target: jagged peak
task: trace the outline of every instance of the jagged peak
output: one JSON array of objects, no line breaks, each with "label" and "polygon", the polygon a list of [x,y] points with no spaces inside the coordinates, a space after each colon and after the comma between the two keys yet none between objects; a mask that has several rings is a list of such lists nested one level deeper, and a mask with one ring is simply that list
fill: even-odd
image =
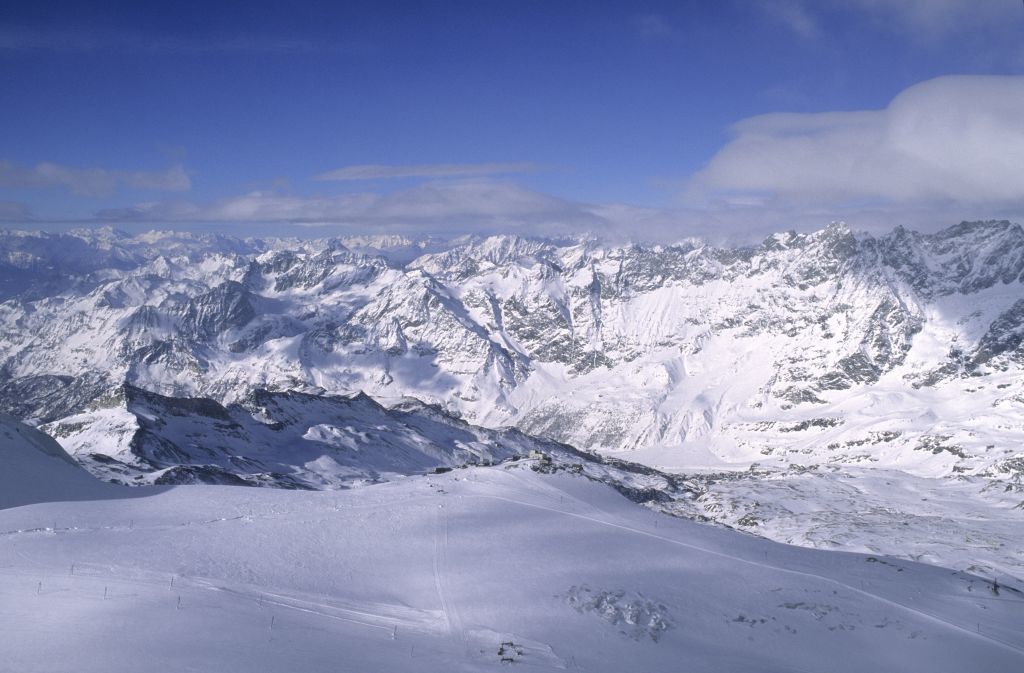
[{"label": "jagged peak", "polygon": [[88,228],[77,228],[68,231],[67,234],[91,243],[108,243],[112,241],[120,242],[132,239],[132,235],[111,225],[100,226],[102,227]]},{"label": "jagged peak", "polygon": [[833,235],[843,236],[852,235],[852,230],[844,220],[833,220],[822,231],[830,233]]},{"label": "jagged peak", "polygon": [[492,235],[469,243],[458,249],[461,254],[498,264],[533,255],[542,250],[552,247],[551,243],[539,238],[530,238],[515,234],[507,235]]},{"label": "jagged peak", "polygon": [[763,240],[760,247],[765,250],[776,251],[786,250],[794,246],[795,243],[800,240],[801,235],[792,229],[786,232],[775,233],[768,236]]},{"label": "jagged peak", "polygon": [[978,233],[992,234],[1015,228],[1019,231],[1021,227],[1012,223],[1008,220],[986,220],[966,221],[966,220],[941,230],[933,235],[938,238],[949,238]]}]

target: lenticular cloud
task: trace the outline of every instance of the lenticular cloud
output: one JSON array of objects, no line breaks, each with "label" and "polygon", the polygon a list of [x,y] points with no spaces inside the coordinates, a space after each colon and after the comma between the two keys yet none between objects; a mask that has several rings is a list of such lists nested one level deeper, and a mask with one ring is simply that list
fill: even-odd
[{"label": "lenticular cloud", "polygon": [[858,203],[931,206],[949,203],[1012,206],[1024,202],[1018,177],[1024,172],[1024,76],[953,76],[933,79],[905,89],[883,110],[801,114],[768,114],[745,119],[734,126],[735,137],[688,183],[688,197],[699,200],[749,203],[750,198],[787,205]]}]

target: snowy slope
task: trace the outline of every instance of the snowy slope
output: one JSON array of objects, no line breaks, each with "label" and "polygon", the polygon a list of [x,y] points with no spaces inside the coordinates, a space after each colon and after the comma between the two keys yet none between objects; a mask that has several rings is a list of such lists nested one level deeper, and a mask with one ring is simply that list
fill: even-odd
[{"label": "snowy slope", "polygon": [[66,670],[111,672],[149,670],[283,671],[490,671],[506,665],[527,670],[642,671],[955,671],[1000,672],[1024,669],[1023,599],[1016,591],[956,572],[881,557],[804,550],[659,515],[637,507],[602,485],[566,474],[544,475],[516,467],[479,467],[344,491],[311,492],[185,485],[145,499],[28,506],[0,512],[0,669],[21,672]]},{"label": "snowy slope", "polygon": [[883,554],[955,568],[1000,581],[1024,578],[1024,498],[1014,484],[1003,484],[982,478],[931,479],[880,468],[821,468],[782,471],[764,470],[691,476],[685,480],[694,497],[670,504],[685,516],[700,515],[729,526],[781,542],[824,549]]},{"label": "snowy slope", "polygon": [[114,497],[118,489],[91,476],[76,463],[57,442],[47,435],[22,423],[13,417],[0,413],[0,509],[56,500],[88,500]]},{"label": "snowy slope", "polygon": [[[126,385],[110,404],[42,427],[60,438],[81,464],[103,479],[132,484],[210,483],[293,488],[337,488],[379,482],[446,467],[502,461],[538,450],[550,455],[554,470],[573,470],[614,486],[638,502],[678,516],[715,521],[782,542],[821,548],[868,552],[926,561],[995,579],[1024,578],[1024,559],[1018,542],[1024,535],[1024,497],[1018,472],[938,479],[915,476],[890,469],[823,464],[788,468],[768,457],[759,467],[721,471],[654,470],[573,449],[509,430],[497,431],[473,426],[412,400],[388,410],[365,396],[345,397],[257,391],[242,403],[224,407],[211,400],[165,397]],[[806,430],[775,428],[779,436],[811,432],[827,449],[832,428],[807,424]],[[675,452],[648,450],[648,459],[677,459]],[[623,452],[625,458],[636,458],[637,452]]]}]

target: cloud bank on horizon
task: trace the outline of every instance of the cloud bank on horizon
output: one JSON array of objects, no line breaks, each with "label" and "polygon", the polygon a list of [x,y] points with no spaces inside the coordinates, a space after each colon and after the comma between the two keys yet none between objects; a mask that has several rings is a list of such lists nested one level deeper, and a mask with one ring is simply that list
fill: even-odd
[{"label": "cloud bank on horizon", "polygon": [[359,181],[406,178],[438,178],[480,176],[532,172],[539,169],[536,165],[529,163],[485,163],[483,164],[428,164],[406,165],[381,165],[377,164],[348,166],[322,173],[312,178],[318,181]]},{"label": "cloud bank on horizon", "polygon": [[0,187],[17,188],[34,188],[54,186],[66,188],[71,194],[88,197],[100,197],[113,195],[120,187],[148,191],[189,191],[192,182],[183,166],[179,164],[162,171],[112,170],[98,167],[84,168],[65,166],[49,162],[41,162],[33,166],[24,166],[0,159]]},{"label": "cloud bank on horizon", "polygon": [[[455,234],[468,231],[558,235],[584,231],[604,236],[663,240],[690,235],[747,238],[790,228],[814,228],[835,219],[845,219],[861,229],[887,229],[899,223],[928,229],[969,217],[1021,217],[1024,213],[1024,191],[1019,188],[1024,171],[1024,76],[947,76],[924,82],[903,91],[885,109],[804,114],[778,113],[755,116],[733,125],[733,138],[684,184],[678,207],[648,208],[623,204],[582,203],[547,194],[492,176],[537,170],[534,164],[361,165],[345,167],[312,177],[319,181],[364,181],[419,177],[424,182],[393,191],[365,191],[335,195],[306,196],[262,189],[208,201],[160,200],[100,210],[82,221],[129,223],[278,223]],[[0,161],[0,185],[37,187],[56,184],[85,197],[109,195],[122,188],[187,192],[191,181],[181,165],[159,172],[78,169],[43,163],[29,168]],[[6,201],[0,215],[9,221],[30,220],[25,206]]]}]

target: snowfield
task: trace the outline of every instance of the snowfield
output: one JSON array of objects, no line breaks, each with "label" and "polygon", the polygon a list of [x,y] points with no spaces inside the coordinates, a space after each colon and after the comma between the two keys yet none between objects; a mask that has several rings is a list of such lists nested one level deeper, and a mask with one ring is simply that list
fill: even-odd
[{"label": "snowfield", "polygon": [[[659,514],[633,504],[610,488],[577,475],[537,473],[531,460],[490,467],[475,467],[342,491],[297,491],[190,485],[165,490],[119,489],[120,493],[144,497],[32,504],[0,512],[0,670],[24,673],[35,671],[463,671],[516,670],[649,671],[1012,671],[1024,669],[1024,597],[1017,590],[963,573],[879,556],[808,550]],[[18,475],[5,474],[3,488]]]},{"label": "snowfield", "polygon": [[705,491],[696,499],[700,512],[718,522],[781,542],[816,548],[883,554],[959,569],[1001,582],[1024,586],[1024,514],[1020,494],[984,479],[966,478],[943,480],[923,478],[892,470],[832,467],[802,471],[750,472],[705,480]]}]

